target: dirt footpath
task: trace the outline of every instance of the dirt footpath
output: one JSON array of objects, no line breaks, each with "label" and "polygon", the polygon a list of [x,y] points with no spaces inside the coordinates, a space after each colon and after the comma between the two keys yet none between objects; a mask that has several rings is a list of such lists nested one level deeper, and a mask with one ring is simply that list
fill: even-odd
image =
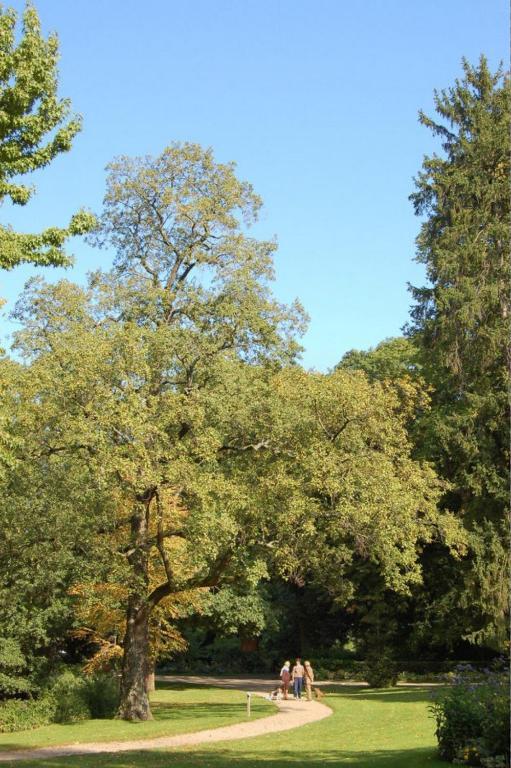
[{"label": "dirt footpath", "polygon": [[[332,714],[332,710],[328,706],[316,701],[309,702],[305,700],[296,701],[292,699],[274,702],[280,710],[275,714],[252,721],[248,720],[235,724],[188,734],[120,742],[103,742],[67,745],[28,750],[19,750],[7,752],[0,752],[0,763],[68,756],[173,748],[200,744],[242,739],[288,730],[321,720]],[[201,676],[191,677],[161,676],[161,680],[193,684],[216,685],[220,687],[233,688],[263,696],[276,685],[274,680],[235,678],[224,679]]]}]

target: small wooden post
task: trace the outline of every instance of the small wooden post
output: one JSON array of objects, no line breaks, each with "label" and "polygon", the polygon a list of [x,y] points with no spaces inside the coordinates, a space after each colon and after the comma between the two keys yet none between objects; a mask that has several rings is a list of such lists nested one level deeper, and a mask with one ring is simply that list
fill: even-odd
[{"label": "small wooden post", "polygon": [[247,716],[250,717],[251,715],[251,693],[249,692],[247,692]]}]

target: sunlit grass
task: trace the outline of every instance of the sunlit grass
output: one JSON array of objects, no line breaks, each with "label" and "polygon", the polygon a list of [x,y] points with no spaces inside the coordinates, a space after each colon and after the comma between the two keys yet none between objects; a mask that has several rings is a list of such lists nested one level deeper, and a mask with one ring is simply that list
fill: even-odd
[{"label": "sunlit grass", "polygon": [[319,768],[343,766],[354,768],[445,768],[447,764],[437,758],[434,722],[429,715],[428,706],[430,699],[429,689],[425,686],[377,691],[352,687],[330,695],[324,700],[333,710],[333,715],[317,723],[290,731],[244,740],[173,750],[62,758],[19,764],[21,768]]},{"label": "sunlit grass", "polygon": [[[142,723],[131,723],[120,720],[89,720],[68,724],[54,724],[31,730],[7,734],[0,734],[0,750],[18,749],[103,741],[122,741],[178,734],[227,725],[239,721],[246,721],[246,696],[242,692],[210,687],[188,687],[160,684],[152,696],[152,709],[154,720]],[[275,705],[258,697],[253,697],[251,720],[275,712]]]}]

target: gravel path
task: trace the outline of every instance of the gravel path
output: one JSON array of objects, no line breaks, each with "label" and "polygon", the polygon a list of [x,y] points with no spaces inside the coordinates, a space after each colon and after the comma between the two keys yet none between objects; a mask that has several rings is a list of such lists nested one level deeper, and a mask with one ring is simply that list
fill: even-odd
[{"label": "gravel path", "polygon": [[[319,702],[296,701],[290,699],[286,701],[276,701],[279,710],[276,714],[254,720],[188,734],[129,741],[88,743],[4,752],[0,752],[0,763],[78,755],[159,749],[248,738],[288,730],[323,719],[332,714],[332,710],[327,706]],[[199,677],[176,678],[176,676],[159,678],[176,682],[196,683],[239,689],[261,695],[275,685],[275,681],[257,680],[238,678],[223,679],[219,678]]]}]

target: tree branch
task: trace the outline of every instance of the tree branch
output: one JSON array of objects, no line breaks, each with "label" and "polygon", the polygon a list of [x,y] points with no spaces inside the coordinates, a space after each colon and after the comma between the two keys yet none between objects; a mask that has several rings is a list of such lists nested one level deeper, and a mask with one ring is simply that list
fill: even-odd
[{"label": "tree branch", "polygon": [[219,450],[224,451],[231,451],[240,452],[252,450],[253,451],[259,451],[265,449],[269,449],[270,445],[269,441],[264,440],[257,443],[249,444],[244,446],[228,445],[224,445],[219,448]]},{"label": "tree branch", "polygon": [[207,575],[192,578],[183,584],[179,585],[170,581],[161,584],[152,591],[148,597],[147,601],[150,610],[160,603],[162,599],[171,595],[187,591],[196,588],[217,586],[224,571],[227,567],[232,557],[234,551],[235,545],[225,552],[216,559]]}]

